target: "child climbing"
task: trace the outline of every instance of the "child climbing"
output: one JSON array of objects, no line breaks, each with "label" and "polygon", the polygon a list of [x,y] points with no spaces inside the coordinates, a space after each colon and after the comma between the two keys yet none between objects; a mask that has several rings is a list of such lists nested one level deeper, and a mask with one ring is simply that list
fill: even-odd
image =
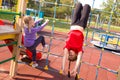
[{"label": "child climbing", "polygon": [[29,50],[32,52],[32,62],[29,64],[33,67],[37,67],[38,65],[36,62],[36,47],[41,43],[42,43],[43,49],[44,49],[46,45],[45,41],[44,36],[39,36],[36,40],[36,34],[39,30],[40,31],[48,24],[49,20],[47,18],[46,21],[40,26],[36,27],[35,25],[38,21],[39,23],[39,19],[37,22],[34,22],[33,18],[30,16],[25,16],[24,19],[25,26],[24,27],[24,34],[25,32],[24,41],[24,46]]}]

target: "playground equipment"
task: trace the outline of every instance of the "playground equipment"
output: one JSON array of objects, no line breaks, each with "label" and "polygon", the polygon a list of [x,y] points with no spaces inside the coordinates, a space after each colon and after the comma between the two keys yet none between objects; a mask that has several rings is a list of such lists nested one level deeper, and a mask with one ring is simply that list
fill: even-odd
[{"label": "playground equipment", "polygon": [[92,36],[91,43],[100,48],[104,47],[104,49],[111,51],[119,52],[120,50],[120,41],[119,43],[120,39],[119,35],[113,34],[109,34],[105,33],[105,31],[102,33],[100,33],[100,32],[96,30],[97,31],[93,31],[92,34]]},{"label": "playground equipment", "polygon": [[[32,60],[32,55],[31,51],[27,50],[26,49],[26,53],[28,57]],[[37,52],[36,55],[36,59],[39,60],[40,60],[42,56],[41,52]]]},{"label": "playground equipment", "polygon": [[[32,59],[32,52],[29,50],[25,48],[23,49],[25,49],[25,53],[27,54],[24,55],[27,55],[29,59],[33,60]],[[36,60],[40,60],[42,56],[42,53],[41,52],[37,52],[36,55]],[[22,34],[22,42],[21,43],[23,46],[20,46],[20,48],[23,48],[24,45],[24,37]],[[12,47],[13,47],[13,46],[12,45]]]},{"label": "playground equipment", "polygon": [[38,14],[38,18],[44,18],[44,12],[32,9],[27,8],[26,11],[26,15],[30,15],[32,13],[36,14],[35,15],[36,18],[37,16],[37,12]]},{"label": "playground equipment", "polygon": [[[74,0],[74,1],[73,5],[59,4],[58,3],[58,0],[57,0],[54,2],[48,2],[44,0],[39,2],[42,2],[40,3],[49,4],[53,4],[54,6],[54,14],[53,19],[54,17],[52,28],[50,40],[50,42],[49,46],[50,46],[47,53],[46,64],[44,68],[45,70],[49,70],[54,71],[52,70],[48,67],[49,62],[48,64],[49,55],[51,55],[50,48],[52,46],[52,42],[54,38],[53,39],[54,32],[54,28],[56,20],[56,9],[57,5],[58,5],[69,7],[74,8],[74,3],[75,5],[76,0]],[[100,65],[102,57],[103,51],[104,51],[104,47],[102,47],[99,60],[97,65],[88,63],[89,62],[85,62],[81,60],[81,63],[80,68],[81,66],[83,63],[86,64],[90,65],[91,66],[95,66],[97,68],[96,71],[96,75],[95,80],[97,80],[98,79],[98,75],[99,69],[103,69],[118,75],[120,74],[118,71],[113,70],[103,67]],[[89,26],[91,21],[92,13],[90,14],[90,18],[88,26]],[[77,79],[80,78],[79,73],[75,75],[77,76],[76,77]],[[88,30],[87,28],[86,36],[86,40],[87,40],[88,34]],[[93,8],[95,0],[93,0],[93,3],[92,8]],[[61,75],[62,73],[61,69],[60,71],[56,71],[59,72]],[[120,77],[118,77],[118,80],[119,80]],[[80,73],[80,69],[79,70]]]},{"label": "playground equipment", "polygon": [[[32,9],[30,8],[26,8],[26,15],[29,16],[30,16],[30,14],[35,21],[38,19],[43,19],[44,17],[44,13],[45,12],[41,11],[40,6],[42,4],[39,3],[39,10]],[[37,26],[43,23],[41,21],[38,25],[37,23]],[[40,1],[38,0],[34,0],[37,1],[39,2]],[[32,14],[33,15],[31,15],[31,14]]]},{"label": "playground equipment", "polygon": [[[117,3],[116,0],[114,0],[114,2],[110,15],[109,22],[108,23],[108,27],[107,31],[103,30],[98,31],[100,30],[94,30],[92,34],[92,38],[91,43],[98,47],[102,48],[103,46],[104,48],[105,49],[112,51],[118,51],[116,52],[120,51],[120,46],[119,37],[120,39],[119,35],[118,35],[114,33],[110,32],[110,26],[112,18],[113,13],[115,9],[116,3]],[[94,35],[97,36],[98,33],[99,35],[97,39],[98,40],[95,40]]]},{"label": "playground equipment", "polygon": [[[54,17],[52,29],[50,40],[50,45],[49,43],[50,46],[47,53],[48,54],[46,60],[46,64],[44,68],[45,70],[49,70],[54,71],[48,67],[48,63],[49,65],[48,60],[50,54],[51,56],[50,49],[50,48],[52,44],[52,40],[54,39],[53,34],[54,36],[54,25],[56,21],[55,17],[56,19],[56,5],[61,5],[65,6],[63,5],[67,6],[69,5],[61,4],[57,4],[57,3],[58,0],[56,0],[56,2],[51,4],[55,4],[54,13]],[[100,63],[101,61],[104,48],[101,49],[100,57],[99,61],[97,65],[88,63],[89,62],[85,62],[81,60],[81,63],[87,64],[91,66],[95,66],[97,68],[96,72],[96,76],[95,80],[97,80],[98,75],[98,71],[100,71],[97,69],[101,69],[100,68],[108,71],[118,75],[118,80],[120,80],[120,71],[116,71],[106,68],[105,68],[101,66],[100,67]],[[76,75],[78,80],[79,77],[80,78],[79,74]],[[50,2],[46,2],[45,0],[46,5],[47,4],[52,3]],[[61,69],[60,71],[56,71],[59,72],[61,75],[62,73]],[[75,6],[71,5],[72,8],[75,8],[73,7]],[[21,0],[19,1],[24,1],[22,0]],[[21,42],[22,41],[18,42],[21,43]],[[16,62],[18,61],[16,60],[15,60]],[[14,72],[13,69],[12,71]],[[16,57],[15,59],[17,59]],[[94,1],[95,1],[96,0],[94,0]],[[1,37],[0,36],[0,38],[1,38]],[[7,38],[8,38],[8,37],[7,36]],[[5,37],[5,39],[6,39],[6,38]],[[18,46],[19,46],[19,45],[18,44]],[[18,47],[17,46],[17,48],[18,48]],[[14,68],[15,68],[15,67],[14,66]],[[80,71],[79,70],[79,72],[80,72]]]},{"label": "playground equipment", "polygon": [[[116,49],[119,50],[120,48],[119,46],[118,48],[119,40],[119,36],[115,37],[117,36],[113,36],[113,34],[111,35],[110,31],[109,33],[110,28],[110,24],[112,20],[113,10],[114,12],[115,6],[117,2],[118,1],[114,0],[114,2],[110,17],[108,24],[108,30],[107,31],[103,31],[102,29],[102,31],[98,30],[94,30],[92,36],[92,41],[91,42],[96,46],[101,48],[101,51],[99,60],[97,65],[90,64],[90,65],[95,66],[97,67],[95,80],[99,79],[98,78],[99,67],[100,68],[101,68],[110,72],[115,73],[113,74],[118,74],[118,76],[117,80],[120,80],[119,73],[120,72],[116,71],[106,68],[104,68],[101,66],[101,62],[103,55],[104,48],[105,49],[107,49],[116,51]],[[95,33],[99,34],[98,33],[100,34],[98,35],[102,37],[100,39],[99,37],[99,42],[95,41],[93,41],[94,32]],[[110,44],[110,42],[108,42],[110,38],[117,38],[116,42],[113,42]],[[113,46],[111,47],[110,48],[111,44],[113,45],[117,45],[113,48]],[[115,33],[114,35],[116,35]],[[104,36],[104,40],[103,38]]]},{"label": "playground equipment", "polygon": [[25,12],[26,1],[24,0],[18,0],[18,3],[17,12],[10,12],[0,11],[1,16],[3,14],[7,14],[11,15],[12,14],[16,15],[16,19],[15,28],[14,30],[13,27],[5,26],[1,26],[0,29],[1,33],[0,31],[0,40],[12,39],[15,40],[8,44],[0,44],[0,47],[12,45],[14,45],[12,53],[12,57],[3,61],[0,61],[0,65],[1,64],[8,61],[12,60],[11,63],[10,69],[10,73],[9,73],[11,77],[15,76],[15,75],[17,71],[17,61],[19,56],[20,50],[19,46],[21,45],[21,36],[22,34],[21,29],[23,25],[23,21],[22,23],[23,19],[23,15]]},{"label": "playground equipment", "polygon": [[[12,14],[12,15],[21,15],[20,11],[19,13],[16,13],[16,12],[6,12],[4,10],[0,10],[1,11],[0,14]],[[26,51],[25,51],[26,54],[29,58],[32,59],[32,53],[30,51],[26,49]],[[5,39],[4,41],[5,41],[6,44],[12,43],[15,40],[10,38],[10,39]],[[9,27],[4,26],[4,24],[5,22],[2,21],[2,20],[0,20],[0,25],[2,25],[2,27],[1,28],[6,28],[7,30],[9,30]],[[36,57],[38,61],[42,56],[41,52],[37,52],[37,55]],[[11,54],[13,52],[13,45],[9,45],[8,48],[11,51]],[[22,43],[20,44],[25,45],[23,44],[23,40],[25,40],[23,39],[23,35],[22,35]],[[16,21],[14,17],[14,23]],[[13,24],[13,28],[15,24]],[[12,23],[11,23],[12,24]],[[11,28],[12,28],[12,27]],[[8,29],[7,28],[8,28]]]},{"label": "playground equipment", "polygon": [[27,8],[26,11],[26,15],[31,15],[32,12],[34,14],[33,17],[36,21],[36,18],[42,18],[43,20],[44,16],[44,12],[42,11],[41,10],[41,5],[39,1],[40,0],[34,0],[35,2],[39,2],[39,9],[38,10]]},{"label": "playground equipment", "polygon": [[0,0],[0,8],[2,5],[2,0]]}]

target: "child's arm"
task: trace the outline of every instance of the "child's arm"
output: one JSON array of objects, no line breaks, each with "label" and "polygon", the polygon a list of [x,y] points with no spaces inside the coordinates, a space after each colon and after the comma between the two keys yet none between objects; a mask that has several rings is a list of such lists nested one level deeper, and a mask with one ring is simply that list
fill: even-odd
[{"label": "child's arm", "polygon": [[42,25],[37,27],[37,31],[40,31],[41,30],[48,24],[49,20],[47,18],[46,20]]},{"label": "child's arm", "polygon": [[71,73],[72,74],[74,74],[79,73],[77,71],[80,65],[81,56],[82,52],[79,52],[77,58],[76,64],[75,67]]},{"label": "child's arm", "polygon": [[66,60],[68,53],[68,49],[66,47],[64,50],[64,54],[62,64],[62,70],[65,74],[65,68]]},{"label": "child's arm", "polygon": [[36,24],[42,21],[43,19],[44,18],[39,18],[41,19],[36,20],[34,24]]}]

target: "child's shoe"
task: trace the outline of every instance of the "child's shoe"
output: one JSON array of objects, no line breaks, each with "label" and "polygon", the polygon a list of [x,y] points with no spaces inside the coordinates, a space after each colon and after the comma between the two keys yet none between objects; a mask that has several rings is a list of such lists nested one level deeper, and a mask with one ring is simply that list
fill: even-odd
[{"label": "child's shoe", "polygon": [[48,52],[49,47],[50,46],[46,44],[43,48],[42,51],[44,52]]},{"label": "child's shoe", "polygon": [[38,66],[39,65],[35,62],[31,62],[30,65],[30,66],[34,67],[34,68]]}]

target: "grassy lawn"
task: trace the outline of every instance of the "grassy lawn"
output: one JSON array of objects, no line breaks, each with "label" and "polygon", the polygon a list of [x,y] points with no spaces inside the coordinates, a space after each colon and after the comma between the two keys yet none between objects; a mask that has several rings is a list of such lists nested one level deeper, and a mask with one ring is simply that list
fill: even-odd
[{"label": "grassy lawn", "polygon": [[[70,28],[70,22],[67,21],[63,19],[57,19],[49,18],[47,17],[49,20],[48,26],[47,26],[44,28],[52,31],[53,29],[54,31],[68,33]],[[14,16],[16,15],[1,14],[3,15],[0,15],[0,19],[8,20],[13,21],[14,20]],[[119,32],[120,31],[120,27],[111,25],[110,28],[110,30]],[[92,38],[92,35],[93,29],[88,28],[88,34],[87,38],[90,37],[88,38]],[[107,30],[108,28],[108,24],[103,24],[103,27],[102,28]],[[89,26],[94,26],[95,24],[95,22],[91,22],[91,25]],[[97,36],[93,36],[100,39],[99,36],[95,35]],[[85,29],[84,35],[86,36],[86,31]],[[99,33],[106,34],[105,32],[103,33],[101,32]],[[114,40],[114,44],[116,41],[118,40]],[[120,41],[119,44],[120,46]],[[46,16],[45,18],[46,20]]]},{"label": "grassy lawn", "polygon": [[[44,17],[46,18],[44,19],[48,18],[50,21],[47,27],[44,28],[52,30],[53,28],[55,31],[64,32],[68,32],[70,28],[70,21],[68,22],[67,20],[63,19],[54,19],[50,17]],[[16,15],[3,14],[0,14],[0,19],[3,19],[13,21],[14,20],[14,16]],[[111,30],[113,30],[119,32],[120,31],[120,27],[116,26],[112,26],[111,24],[110,29]],[[103,28],[106,29],[108,29],[108,24],[103,24]],[[95,22],[91,22],[91,26],[94,26],[95,24]],[[90,34],[92,31],[93,30],[89,30]],[[8,11],[9,13],[9,10],[5,10]]]},{"label": "grassy lawn", "polygon": [[[70,24],[66,23],[68,22],[64,23],[63,22],[63,21],[56,20],[52,19],[48,19],[50,20],[48,26],[45,28],[48,29],[52,30],[53,27],[55,31],[64,32],[68,32],[70,28]],[[54,23],[54,21],[55,21],[55,22]]]},{"label": "grassy lawn", "polygon": [[[70,21],[68,21],[64,19],[55,19],[51,17],[44,17],[45,19],[48,18],[50,21],[47,27],[45,28],[48,29],[52,30],[53,27],[55,31],[64,32],[68,32],[70,28]],[[3,19],[13,21],[14,20],[14,16],[16,15],[3,14],[0,14],[0,19]],[[110,30],[119,32],[120,31],[120,27],[119,26],[115,26],[111,25],[110,28]],[[103,27],[102,28],[106,30],[107,30],[109,26],[107,25],[109,24],[103,24]],[[95,22],[91,22],[91,26],[95,26],[96,23]],[[4,8],[4,11],[8,12],[12,11],[11,10],[5,9]],[[0,12],[3,11],[3,10],[1,10],[0,8]],[[31,14],[32,17],[34,14]],[[90,32],[92,31],[91,29]],[[55,21],[55,22],[54,23],[54,21]]]}]

